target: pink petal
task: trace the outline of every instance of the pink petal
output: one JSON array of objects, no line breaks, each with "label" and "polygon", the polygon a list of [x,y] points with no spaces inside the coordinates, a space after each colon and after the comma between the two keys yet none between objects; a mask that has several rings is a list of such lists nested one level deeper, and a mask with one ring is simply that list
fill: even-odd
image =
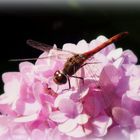
[{"label": "pink petal", "polygon": [[127,64],[125,64],[124,67],[126,71],[126,75],[131,76],[131,75],[136,76],[140,76],[140,65],[136,65],[132,64],[133,65]]},{"label": "pink petal", "polygon": [[69,139],[68,136],[60,132],[59,132],[57,128],[53,128],[55,129],[46,129],[45,134],[46,134],[47,140],[68,140]]},{"label": "pink petal", "polygon": [[140,138],[140,129],[137,129],[133,131],[130,133],[130,139],[133,140],[139,140]]},{"label": "pink petal", "polygon": [[11,131],[12,136],[11,134],[11,139],[16,140],[25,140],[29,138],[29,136],[27,131],[24,126],[25,125],[15,125]]},{"label": "pink petal", "polygon": [[20,99],[16,101],[17,102],[12,105],[12,109],[18,114],[23,114],[23,113],[25,109],[25,102],[22,100]]},{"label": "pink petal", "polygon": [[54,103],[54,107],[59,107],[59,104],[63,99],[67,98],[65,99],[69,99],[72,93],[71,92],[71,91],[66,92],[68,93],[61,94],[57,96]]},{"label": "pink petal", "polygon": [[108,130],[107,130],[110,125],[111,127],[112,121],[112,119],[110,117],[106,116],[102,116],[104,115],[100,116],[93,120],[92,124],[93,126],[93,134],[98,137],[100,137],[106,135]]},{"label": "pink petal", "polygon": [[32,103],[25,103],[25,109],[23,115],[32,115],[32,114],[40,112],[41,108],[40,104],[36,101]]},{"label": "pink petal", "polygon": [[45,65],[36,65],[34,69],[34,73],[35,79],[38,79],[42,81],[44,80],[45,82],[46,78],[49,78],[47,77],[52,76],[52,74],[49,74],[53,71],[49,69],[51,68]]},{"label": "pink petal", "polygon": [[[117,96],[122,97],[123,94],[126,93],[127,90],[129,90],[129,83],[130,77],[126,76],[123,76],[120,80],[117,86],[116,91]],[[125,83],[125,84],[124,85],[124,83]]]},{"label": "pink petal", "polygon": [[[77,44],[77,50],[74,51],[77,53],[83,53],[89,50],[88,43],[84,40],[80,40]],[[80,49],[79,50],[79,48],[80,48]]]},{"label": "pink petal", "polygon": [[33,82],[35,77],[34,76],[34,67],[35,67],[32,63],[28,62],[22,62],[21,64],[20,62],[19,68],[22,75],[23,80],[28,84],[31,85]]},{"label": "pink petal", "polygon": [[[63,45],[63,50],[65,50],[76,53],[82,53],[86,51],[88,51],[88,45],[86,41],[84,40],[82,40],[78,42],[77,45],[71,43],[67,43]],[[79,49],[80,48],[82,49]]]},{"label": "pink petal", "polygon": [[127,129],[122,129],[121,127],[117,126],[112,128],[108,131],[108,132],[104,139],[105,140],[130,140],[130,133],[131,132],[127,131]]},{"label": "pink petal", "polygon": [[21,73],[19,72],[7,72],[3,74],[2,75],[2,79],[4,83],[10,82],[11,80],[16,79],[19,81],[21,77]]},{"label": "pink petal", "polygon": [[78,114],[82,113],[83,109],[83,104],[81,102],[77,102],[76,105],[75,111],[76,110]]},{"label": "pink petal", "polygon": [[118,59],[114,62],[113,61],[113,65],[117,68],[120,68],[122,66],[124,59],[122,57]]},{"label": "pink petal", "polygon": [[[140,79],[137,77],[140,75],[134,77],[130,77],[129,84],[129,89],[134,90],[139,90],[140,84]],[[135,94],[135,93],[134,92],[134,94]]]},{"label": "pink petal", "polygon": [[77,124],[75,120],[74,119],[71,119],[67,120],[67,121],[63,123],[58,125],[59,132],[60,131],[64,133],[67,133],[71,131],[75,128],[76,128]]},{"label": "pink petal", "polygon": [[105,107],[108,107],[112,105],[115,101],[116,95],[114,94],[114,90],[115,92],[117,85],[118,87],[118,83],[119,83],[122,76],[121,70],[120,72],[119,70],[115,68],[116,67],[110,64],[109,64],[105,66],[102,71],[100,76],[100,80],[99,83],[101,87],[102,93],[101,93],[103,96],[105,103]]},{"label": "pink petal", "polygon": [[97,47],[98,45],[96,39],[92,39],[94,40],[90,41],[89,45],[89,49],[92,50],[92,49]]},{"label": "pink petal", "polygon": [[12,118],[11,118],[7,116],[1,116],[0,119],[0,139],[4,139],[3,138],[6,140],[11,140],[11,139],[15,140],[19,140],[19,139],[23,140],[28,138],[28,135],[24,126],[25,125],[19,125],[13,122]]},{"label": "pink petal", "polygon": [[[83,98],[87,95],[89,91],[89,87],[84,87],[86,88],[83,87],[81,91],[76,92],[71,95],[71,97],[72,99],[77,101],[78,100],[82,99]],[[87,81],[84,81],[84,84],[87,84],[85,82]],[[82,84],[83,84],[83,83],[82,82]]]},{"label": "pink petal", "polygon": [[132,91],[129,91],[132,93],[128,94],[130,93],[123,95],[122,102],[122,106],[128,110],[132,113],[134,113],[136,115],[140,115],[140,108],[139,110],[140,106],[140,100],[139,96],[133,96],[131,95],[136,93]]},{"label": "pink petal", "polygon": [[5,132],[5,133],[0,134],[0,139],[3,140],[10,140],[11,138],[10,133],[9,132]]},{"label": "pink petal", "polygon": [[72,117],[76,117],[75,116],[77,113],[77,108],[76,104],[73,100],[64,98],[64,100],[63,98],[59,104],[59,109],[60,111],[69,115]]},{"label": "pink petal", "polygon": [[104,100],[101,99],[105,97],[100,96],[103,94],[99,92],[101,91],[95,91],[97,92],[93,91],[90,91],[86,97],[85,96],[84,103],[84,109],[86,113],[94,117],[98,115],[104,108]]},{"label": "pink petal", "polygon": [[11,116],[16,116],[17,115],[15,111],[11,108],[11,105],[5,104],[1,104],[0,107],[0,111],[3,115],[7,115],[7,114]]},{"label": "pink petal", "polygon": [[32,132],[31,137],[32,140],[39,140],[41,137],[41,140],[46,140],[46,137],[45,132],[42,131],[38,129],[34,129]]},{"label": "pink petal", "polygon": [[55,98],[50,95],[44,94],[40,94],[40,102],[42,105],[46,105],[47,103],[52,106],[54,106],[54,104]]},{"label": "pink petal", "polygon": [[14,104],[17,100],[19,97],[20,87],[20,83],[17,79],[13,79],[12,81],[6,83],[4,86],[5,93],[4,94],[0,96],[0,104]]},{"label": "pink petal", "polygon": [[[45,91],[45,89],[42,83],[38,81],[39,82],[35,82],[32,86],[33,90],[33,94],[36,100],[40,103],[42,102],[40,96],[41,95],[43,94],[44,96],[45,97],[44,93],[45,94],[46,94]],[[45,98],[43,99],[45,100]]]},{"label": "pink petal", "polygon": [[114,107],[112,111],[112,114],[116,122],[123,127],[129,126],[132,125],[132,114],[127,110],[123,108],[119,107]]},{"label": "pink petal", "polygon": [[61,111],[54,111],[56,112],[52,112],[49,117],[51,120],[56,122],[60,123],[64,122],[68,119],[65,114],[60,112]]},{"label": "pink petal", "polygon": [[140,116],[135,116],[131,119],[133,119],[133,123],[136,128],[140,129]]},{"label": "pink petal", "polygon": [[123,53],[123,57],[125,58],[125,62],[123,63],[127,63],[125,64],[130,63],[136,64],[138,60],[135,54],[130,50],[125,50]]},{"label": "pink petal", "polygon": [[119,58],[119,56],[120,58],[123,52],[122,48],[119,48],[111,51],[110,51],[108,55],[107,54],[107,58],[111,61],[111,60],[115,60]]},{"label": "pink petal", "polygon": [[24,123],[36,120],[38,118],[38,114],[33,114],[28,116],[19,117],[14,120],[16,122],[21,122],[19,123],[23,122],[22,123],[26,122]]},{"label": "pink petal", "polygon": [[[14,95],[15,96],[19,94],[20,87],[20,83],[17,79],[13,79],[13,80],[9,82],[4,85],[4,89],[5,93],[10,94],[9,96],[12,98],[14,98]],[[12,96],[13,96],[13,97],[12,97]]]},{"label": "pink petal", "polygon": [[36,99],[39,103],[43,105],[47,103],[52,104],[52,106],[54,106],[54,102],[56,98],[58,95],[58,94],[48,87],[48,85],[44,83],[36,82],[33,88],[34,91],[33,92]]},{"label": "pink petal", "polygon": [[87,139],[84,140],[88,140],[86,137],[87,135],[91,134],[92,131],[90,129],[84,128],[83,127],[79,125],[80,126],[77,126],[74,130],[67,133],[68,136],[71,136],[75,138],[80,138],[84,137]]},{"label": "pink petal", "polygon": [[102,88],[106,89],[106,91],[112,91],[113,89],[112,88],[118,85],[119,81],[121,78],[121,72],[112,65],[110,64],[109,64],[105,66],[102,71],[100,77],[100,84]]},{"label": "pink petal", "polygon": [[8,123],[10,122],[9,118],[4,116],[0,116],[0,136],[5,133],[8,132]]},{"label": "pink petal", "polygon": [[34,65],[32,63],[28,62],[23,62],[19,64],[19,68],[21,73],[23,73],[32,72],[32,71],[34,67]]},{"label": "pink petal", "polygon": [[0,104],[3,105],[1,104],[5,105],[4,104],[10,105],[9,104],[13,103],[13,99],[14,100],[11,96],[10,98],[8,94],[2,94],[0,97]]},{"label": "pink petal", "polygon": [[89,116],[86,114],[81,114],[79,115],[75,118],[75,119],[78,124],[82,125],[87,123],[89,119]]},{"label": "pink petal", "polygon": [[[36,65],[40,65],[45,64],[43,65],[47,64],[47,62],[48,60],[44,58],[45,59],[37,59],[36,63],[34,64]],[[47,57],[49,52],[46,51],[42,53],[39,57],[40,58]]]},{"label": "pink petal", "polygon": [[64,49],[62,50],[70,51],[75,50],[76,46],[76,45],[71,43],[68,43],[64,44],[62,48]]},{"label": "pink petal", "polygon": [[68,113],[73,113],[73,112],[75,108],[75,104],[72,100],[64,98],[60,101],[62,102],[59,102],[59,108],[61,112]]}]

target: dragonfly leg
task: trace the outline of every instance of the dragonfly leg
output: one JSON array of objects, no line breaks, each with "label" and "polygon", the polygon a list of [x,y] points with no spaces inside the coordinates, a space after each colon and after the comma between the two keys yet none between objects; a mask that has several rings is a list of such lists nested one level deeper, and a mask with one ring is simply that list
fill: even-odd
[{"label": "dragonfly leg", "polygon": [[63,91],[71,89],[71,85],[69,76],[67,76],[68,84],[69,87],[67,89],[63,89]]},{"label": "dragonfly leg", "polygon": [[[71,86],[70,79],[68,75],[67,78],[69,87],[67,89],[63,89],[63,91],[71,89]],[[84,78],[82,77],[74,76],[70,76],[70,77],[77,78],[83,81],[83,85],[84,83]]]},{"label": "dragonfly leg", "polygon": [[68,83],[69,85],[69,89],[71,89],[71,85],[69,76],[67,76]]}]

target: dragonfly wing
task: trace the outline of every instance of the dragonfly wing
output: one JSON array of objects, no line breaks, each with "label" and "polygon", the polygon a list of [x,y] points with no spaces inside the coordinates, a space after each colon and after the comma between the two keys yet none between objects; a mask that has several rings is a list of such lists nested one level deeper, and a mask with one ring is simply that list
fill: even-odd
[{"label": "dragonfly wing", "polygon": [[[42,43],[29,39],[28,41],[27,39],[27,44],[32,47],[39,50],[46,52],[49,52],[48,56],[45,57],[48,58],[54,58],[66,60],[67,58],[72,57],[75,53],[65,50],[63,50],[59,48],[56,47],[56,45],[52,46],[48,45],[44,43]],[[40,56],[39,59],[42,59]]]},{"label": "dragonfly wing", "polygon": [[62,59],[62,57],[65,61],[66,57],[67,56],[62,55],[60,56],[53,55],[49,56],[45,56],[41,57],[43,56],[40,57],[28,58],[26,58],[12,59],[8,60],[10,61],[16,61],[14,62],[19,61],[35,61],[39,59],[47,59],[56,58],[57,56],[58,59]]},{"label": "dragonfly wing", "polygon": [[85,72],[86,78],[90,78],[95,81],[98,81],[99,79],[100,74],[103,67],[103,63],[98,61],[95,61],[91,60],[93,61],[87,60],[84,66],[83,67]]},{"label": "dragonfly wing", "polygon": [[50,50],[50,51],[48,56],[52,57],[55,56],[56,58],[65,60],[73,56],[73,54],[68,52],[66,52],[62,50],[61,51],[57,49],[54,49]]},{"label": "dragonfly wing", "polygon": [[43,51],[48,51],[53,48],[51,47],[53,46],[48,45],[44,43],[42,43],[29,39],[29,41],[28,39],[26,43],[30,46],[36,49]]},{"label": "dragonfly wing", "polygon": [[67,55],[63,53],[58,53],[57,51],[57,55],[55,51],[55,53],[51,51],[51,54],[47,55],[49,54],[46,54],[42,56],[42,55],[38,57],[30,58],[19,58],[15,59],[17,58],[8,60],[11,61],[16,61],[14,62],[19,61],[34,61],[44,59],[59,59],[64,61],[65,62],[69,56],[70,57],[71,57],[70,53],[69,55]]},{"label": "dragonfly wing", "polygon": [[53,46],[45,44],[45,43],[38,42],[30,39],[29,40],[28,39],[26,43],[30,46],[36,49],[43,51],[50,51],[52,49],[56,50],[61,54],[65,53],[64,52],[68,54],[73,54],[73,55],[77,53],[75,53],[70,51],[64,50],[61,49],[56,47],[56,45]]}]

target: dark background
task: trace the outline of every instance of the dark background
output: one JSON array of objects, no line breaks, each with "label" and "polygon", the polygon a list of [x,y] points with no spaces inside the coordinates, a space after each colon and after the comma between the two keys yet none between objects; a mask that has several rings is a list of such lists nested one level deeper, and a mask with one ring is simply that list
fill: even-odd
[{"label": "dark background", "polygon": [[[89,42],[96,37],[101,34],[107,36],[105,37],[110,37],[115,34],[124,31],[128,31],[129,35],[121,41],[117,42],[117,46],[123,47],[125,49],[132,49],[140,59],[140,12],[139,7],[131,6],[127,7],[123,6],[124,7],[106,7],[102,6],[85,6],[87,7],[82,6],[52,7],[51,8],[47,7],[22,7],[2,8],[0,11],[0,71],[0,75],[5,72],[10,71],[18,71],[18,62],[9,62],[8,60],[12,58],[19,58],[38,57],[41,52],[30,47],[26,45],[26,40],[30,38],[39,41],[52,45],[55,43],[59,48],[65,43],[69,42],[73,43],[77,43],[79,40],[84,39]],[[0,78],[0,92],[3,93],[3,84]]]}]

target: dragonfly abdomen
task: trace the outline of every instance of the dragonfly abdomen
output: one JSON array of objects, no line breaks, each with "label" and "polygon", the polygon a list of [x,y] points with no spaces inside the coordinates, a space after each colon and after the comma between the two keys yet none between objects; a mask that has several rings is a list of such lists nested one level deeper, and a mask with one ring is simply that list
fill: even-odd
[{"label": "dragonfly abdomen", "polygon": [[129,32],[123,32],[121,33],[120,33],[112,37],[103,43],[92,50],[90,51],[85,52],[83,55],[86,59],[87,59],[94,55],[95,54],[109,45],[119,40],[129,34],[127,33]]}]

